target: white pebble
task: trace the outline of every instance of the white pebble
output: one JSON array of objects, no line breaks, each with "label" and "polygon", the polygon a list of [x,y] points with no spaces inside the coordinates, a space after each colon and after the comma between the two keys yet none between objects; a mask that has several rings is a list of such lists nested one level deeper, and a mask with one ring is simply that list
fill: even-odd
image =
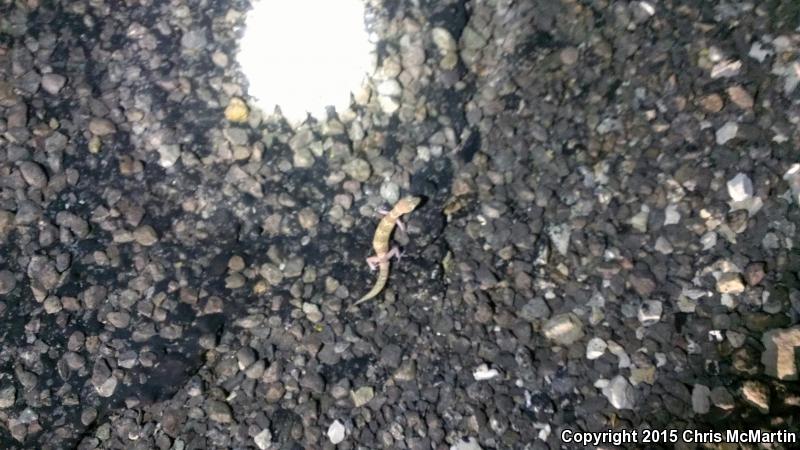
[{"label": "white pebble", "polygon": [[665,215],[664,224],[665,226],[679,223],[681,218],[681,214],[678,210],[678,204],[669,204],[665,209]]},{"label": "white pebble", "polygon": [[716,140],[717,144],[722,145],[735,138],[738,131],[738,124],[732,121],[728,121],[721,127],[716,131]]},{"label": "white pebble", "polygon": [[727,182],[727,190],[732,200],[736,202],[744,201],[753,196],[753,186],[749,177],[743,173],[738,173],[736,176]]},{"label": "white pebble", "polygon": [[327,433],[329,439],[331,443],[335,445],[340,443],[344,440],[345,436],[345,427],[337,418],[329,427]]},{"label": "white pebble", "polygon": [[735,60],[725,60],[716,64],[712,69],[710,74],[712,79],[724,77],[731,77],[736,76],[739,72],[742,66],[741,61]]},{"label": "white pebble", "polygon": [[613,341],[609,340],[607,343],[609,352],[615,355],[618,359],[618,368],[623,369],[627,368],[631,366],[631,361],[629,356],[623,347],[619,344]]},{"label": "white pebble", "polygon": [[272,437],[271,433],[269,429],[264,429],[256,435],[253,438],[256,445],[259,449],[264,450],[270,447],[272,443],[271,439]]},{"label": "white pebble", "polygon": [[783,178],[789,185],[794,199],[800,206],[800,163],[795,163],[790,167],[784,175]]},{"label": "white pebble", "polygon": [[611,405],[617,409],[633,409],[635,405],[635,400],[636,392],[625,377],[621,375],[617,375],[602,388],[602,393],[608,400]]},{"label": "white pebble", "polygon": [[481,381],[489,380],[498,376],[499,376],[499,372],[495,369],[489,369],[486,364],[482,364],[477,367],[473,373],[474,380]]},{"label": "white pebble", "polygon": [[402,92],[402,87],[397,81],[393,79],[389,79],[379,84],[377,88],[378,93],[383,96],[399,96]]},{"label": "white pebble", "polygon": [[763,63],[767,56],[768,56],[773,52],[770,50],[764,49],[760,43],[756,41],[752,44],[748,54],[751,58],[755,59],[761,63]]},{"label": "white pebble", "polygon": [[597,337],[593,337],[587,344],[586,353],[586,359],[593,360],[599,358],[604,354],[607,347],[606,342],[602,339]]},{"label": "white pebble", "polygon": [[638,319],[643,326],[649,326],[655,324],[660,320],[663,310],[662,302],[655,300],[646,300],[640,306],[638,312]]}]

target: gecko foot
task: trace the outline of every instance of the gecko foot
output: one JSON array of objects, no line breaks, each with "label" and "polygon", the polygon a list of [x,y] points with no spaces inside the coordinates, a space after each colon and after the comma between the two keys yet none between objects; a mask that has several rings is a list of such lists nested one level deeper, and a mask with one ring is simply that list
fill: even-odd
[{"label": "gecko foot", "polygon": [[400,262],[402,257],[404,256],[404,252],[399,248],[401,247],[393,247],[385,256],[385,258],[390,259],[394,257],[398,263]]},{"label": "gecko foot", "polygon": [[365,259],[368,265],[373,272],[377,269],[379,264],[384,261],[384,258],[376,255],[375,256],[371,256]]}]

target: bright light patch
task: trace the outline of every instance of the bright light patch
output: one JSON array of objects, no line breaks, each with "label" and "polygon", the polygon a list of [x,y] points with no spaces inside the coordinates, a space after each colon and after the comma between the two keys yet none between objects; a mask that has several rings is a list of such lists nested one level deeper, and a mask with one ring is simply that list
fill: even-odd
[{"label": "bright light patch", "polygon": [[369,43],[364,24],[364,0],[260,0],[255,3],[246,20],[246,29],[240,45],[238,60],[249,82],[249,94],[257,99],[260,107],[269,115],[278,105],[286,118],[293,121],[306,119],[306,112],[323,119],[326,106],[334,106],[340,111],[350,105],[350,93],[361,85],[370,67],[371,56],[374,46]]}]

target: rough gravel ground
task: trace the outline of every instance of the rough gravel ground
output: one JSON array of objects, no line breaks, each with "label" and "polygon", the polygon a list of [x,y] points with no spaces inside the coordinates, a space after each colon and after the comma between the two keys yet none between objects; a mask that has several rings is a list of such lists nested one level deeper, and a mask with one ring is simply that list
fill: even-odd
[{"label": "rough gravel ground", "polygon": [[[562,430],[755,428],[799,431],[800,392],[794,350],[800,343],[799,225],[800,221],[800,9],[796,2],[497,0],[471,1],[369,1],[371,28],[381,38],[379,66],[370,88],[356,93],[351,109],[297,126],[252,107],[235,56],[247,1],[0,0],[0,447],[69,449],[281,449],[350,448],[473,449],[560,448]],[[374,281],[365,263],[379,208],[410,192],[426,198],[397,239],[408,256],[394,268],[385,294],[351,312],[345,311]]]}]

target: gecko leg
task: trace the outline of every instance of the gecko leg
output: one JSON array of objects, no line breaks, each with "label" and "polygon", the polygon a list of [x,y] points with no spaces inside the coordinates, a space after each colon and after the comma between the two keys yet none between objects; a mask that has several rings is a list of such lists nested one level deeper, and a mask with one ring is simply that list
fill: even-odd
[{"label": "gecko leg", "polygon": [[374,255],[376,256],[371,256],[365,259],[370,268],[373,272],[377,269],[379,264],[385,260],[385,256],[383,257],[382,257],[378,255]]},{"label": "gecko leg", "polygon": [[[401,219],[397,218],[395,222],[398,228],[404,232],[405,232],[405,226]],[[388,215],[390,211],[384,208],[379,208],[376,212],[382,216]]]},{"label": "gecko leg", "polygon": [[399,264],[399,262],[404,255],[405,254],[401,251],[400,247],[393,247],[385,256],[386,259],[391,259],[393,256]]}]

